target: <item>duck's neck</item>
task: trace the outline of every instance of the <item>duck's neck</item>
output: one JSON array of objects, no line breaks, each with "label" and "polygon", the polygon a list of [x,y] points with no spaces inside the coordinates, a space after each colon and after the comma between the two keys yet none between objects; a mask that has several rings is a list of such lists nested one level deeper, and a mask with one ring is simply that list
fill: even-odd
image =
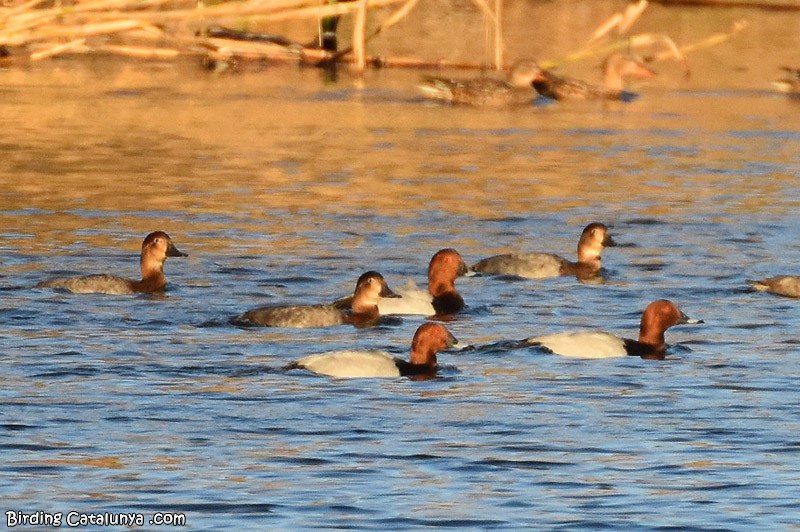
[{"label": "duck's neck", "polygon": [[429,279],[428,286],[428,290],[432,297],[436,298],[443,295],[456,292],[454,284],[454,280],[449,280],[444,281],[440,280]]},{"label": "duck's neck", "polygon": [[625,342],[629,355],[651,360],[664,360],[666,353],[666,344],[663,343],[656,345],[643,341],[640,336],[640,341],[630,340],[626,339]]},{"label": "duck's neck", "polygon": [[664,333],[663,331],[653,330],[648,331],[641,327],[639,337],[639,342],[649,345],[656,351],[662,353],[666,350],[666,345]]},{"label": "duck's neck", "polygon": [[423,346],[420,348],[412,350],[410,358],[410,364],[417,368],[433,370],[437,365],[436,350],[430,347]]},{"label": "duck's neck", "polygon": [[402,360],[396,359],[396,364],[402,375],[406,376],[410,379],[416,381],[430,380],[436,377],[437,367],[435,363],[433,365],[423,364],[416,364]]},{"label": "duck's neck", "polygon": [[465,305],[463,298],[454,288],[452,291],[433,297],[432,301],[432,305],[437,315],[443,315],[454,314],[462,310]]},{"label": "duck's neck", "polygon": [[166,278],[163,271],[163,261],[159,261],[143,257],[140,262],[142,277],[141,281],[132,281],[132,289],[137,292],[154,292],[163,291],[166,285]]},{"label": "duck's neck", "polygon": [[588,264],[595,265],[599,269],[601,266],[601,256],[603,248],[602,246],[598,247],[598,246],[591,245],[589,246],[578,246],[577,253],[578,262]]},{"label": "duck's neck", "polygon": [[624,82],[623,77],[617,68],[607,68],[604,73],[604,86],[608,91],[621,92],[624,87]]},{"label": "duck's neck", "polygon": [[378,303],[377,298],[373,298],[355,297],[351,304],[351,310],[352,314],[362,316],[379,316]]}]

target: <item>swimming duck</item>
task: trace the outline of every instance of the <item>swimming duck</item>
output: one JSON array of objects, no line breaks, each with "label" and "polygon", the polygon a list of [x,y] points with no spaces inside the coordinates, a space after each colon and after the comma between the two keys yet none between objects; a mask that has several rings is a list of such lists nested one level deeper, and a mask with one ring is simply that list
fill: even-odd
[{"label": "swimming duck", "polygon": [[564,333],[528,338],[524,343],[543,347],[554,354],[570,357],[583,358],[605,358],[631,356],[638,356],[644,359],[664,359],[667,347],[664,336],[665,331],[674,325],[702,323],[701,320],[691,319],[670,301],[661,299],[650,303],[645,309],[642,315],[638,340],[618,337],[606,332],[586,332]]},{"label": "swimming duck", "polygon": [[322,375],[341,378],[376,377],[390,377],[407,376],[429,378],[434,376],[437,370],[437,353],[446,348],[453,347],[458,341],[442,324],[427,322],[418,328],[412,340],[410,360],[406,361],[395,357],[385,351],[337,351],[312,355],[300,359],[290,364],[286,369],[304,369]]},{"label": "swimming duck", "polygon": [[435,315],[452,315],[462,310],[465,304],[463,299],[454,286],[456,278],[467,273],[467,267],[461,256],[455,249],[447,248],[439,251],[433,255],[428,268],[428,291],[421,290],[411,281],[404,289],[396,290],[401,297],[390,299],[380,299],[378,305],[381,315],[394,315],[410,314],[430,316]]},{"label": "swimming duck", "polygon": [[140,293],[155,293],[164,291],[166,284],[166,278],[163,271],[164,263],[168,257],[184,257],[188,255],[180,251],[175,247],[169,235],[162,231],[156,231],[147,235],[142,244],[140,263],[142,279],[137,281],[106,274],[98,274],[73,277],[48,279],[39,283],[35,287],[62,289],[74,293],[97,293],[118,295]]},{"label": "swimming duck", "polygon": [[519,61],[513,65],[507,81],[484,77],[471,79],[451,79],[431,76],[424,78],[418,87],[425,96],[429,98],[459,104],[496,107],[529,104],[535,99],[536,94],[531,85],[532,81],[541,71],[534,61]]},{"label": "swimming duck", "polygon": [[786,76],[783,78],[772,82],[772,86],[777,90],[784,93],[796,95],[800,95],[800,69],[796,69],[787,67],[781,67],[786,72]]},{"label": "swimming duck", "polygon": [[258,308],[248,311],[232,320],[236,325],[255,326],[301,328],[323,327],[347,324],[351,324],[357,327],[369,327],[377,324],[380,319],[378,304],[379,298],[400,297],[389,288],[381,274],[375,271],[369,271],[359,276],[349,310],[342,310],[333,304],[282,306],[271,306]]},{"label": "swimming duck", "polygon": [[575,79],[558,76],[547,70],[541,70],[532,83],[537,92],[543,96],[557,100],[628,100],[636,97],[634,93],[624,91],[624,79],[629,78],[637,78],[642,79],[654,76],[655,72],[636,60],[626,55],[616,53],[607,58],[603,65],[604,81],[604,86],[600,87]]},{"label": "swimming duck", "polygon": [[800,276],[785,275],[781,276],[777,276],[761,280],[749,280],[747,281],[755,290],[760,291],[769,292],[778,295],[790,297],[800,297]]},{"label": "swimming duck", "polygon": [[596,222],[588,224],[583,230],[577,246],[577,262],[572,262],[558,255],[543,253],[526,253],[498,255],[484,259],[471,266],[472,271],[491,274],[502,274],[534,279],[550,278],[565,275],[574,275],[582,280],[589,279],[598,275],[602,267],[601,255],[604,248],[616,246],[616,242],[612,238],[607,227],[601,223]]}]

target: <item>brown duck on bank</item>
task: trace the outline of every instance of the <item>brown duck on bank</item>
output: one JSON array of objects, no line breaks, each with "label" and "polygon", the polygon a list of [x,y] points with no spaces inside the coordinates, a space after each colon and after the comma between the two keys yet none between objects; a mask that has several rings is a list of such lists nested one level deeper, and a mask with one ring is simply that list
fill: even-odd
[{"label": "brown duck on bank", "polygon": [[188,255],[180,251],[175,247],[168,234],[162,231],[155,231],[146,236],[142,244],[140,259],[141,280],[132,280],[106,274],[98,274],[61,278],[55,278],[43,281],[37,284],[37,288],[51,288],[64,290],[74,293],[97,293],[119,295],[141,293],[154,293],[163,292],[166,286],[166,279],[163,269],[164,263],[168,257],[184,257]]},{"label": "brown duck on bank", "polygon": [[485,77],[470,79],[452,79],[437,77],[426,77],[418,86],[422,93],[429,98],[459,104],[498,107],[530,104],[537,95],[530,84],[541,71],[533,61],[519,61],[513,65],[509,74],[508,81]]},{"label": "brown duck on bank", "polygon": [[557,100],[620,100],[627,101],[635,98],[636,94],[624,90],[625,78],[636,78],[643,79],[653,77],[655,72],[630,56],[617,53],[607,58],[603,65],[604,83],[602,87],[590,84],[580,80],[558,76],[547,70],[541,70],[532,82],[533,86],[540,95]]}]

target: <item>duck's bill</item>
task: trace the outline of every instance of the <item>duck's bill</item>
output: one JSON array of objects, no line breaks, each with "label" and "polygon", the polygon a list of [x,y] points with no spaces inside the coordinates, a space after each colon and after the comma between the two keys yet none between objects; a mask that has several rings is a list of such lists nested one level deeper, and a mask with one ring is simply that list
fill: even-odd
[{"label": "duck's bill", "polygon": [[402,297],[401,295],[394,292],[386,285],[384,284],[380,293],[379,292],[379,297],[384,298],[398,298]]},{"label": "duck's bill", "polygon": [[678,323],[681,324],[699,324],[704,323],[704,321],[700,319],[694,319],[689,317],[681,311],[680,319]]},{"label": "duck's bill", "polygon": [[170,243],[167,248],[166,252],[166,256],[171,257],[185,257],[189,255],[179,250],[171,243]]},{"label": "duck's bill", "polygon": [[464,346],[459,346],[459,340],[455,337],[448,331],[448,337],[446,343],[447,348],[454,348],[459,349]]},{"label": "duck's bill", "polygon": [[794,83],[790,80],[777,80],[772,82],[771,83],[772,87],[776,90],[783,93],[792,93],[795,89]]},{"label": "duck's bill", "polygon": [[642,63],[638,61],[633,61],[629,67],[626,72],[629,77],[641,79],[653,78],[657,74],[656,71],[650,68]]}]

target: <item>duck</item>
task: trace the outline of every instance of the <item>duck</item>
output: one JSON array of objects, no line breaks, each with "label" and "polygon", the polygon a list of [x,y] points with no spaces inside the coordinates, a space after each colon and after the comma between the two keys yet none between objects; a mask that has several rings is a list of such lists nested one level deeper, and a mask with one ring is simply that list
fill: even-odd
[{"label": "duck", "polygon": [[625,54],[615,53],[608,57],[603,64],[603,73],[604,83],[602,87],[596,86],[577,79],[561,77],[547,70],[541,69],[533,81],[532,84],[537,93],[545,97],[556,100],[622,100],[626,101],[634,98],[636,94],[624,90],[625,79],[630,78],[646,79],[654,76],[655,72],[637,60]]},{"label": "duck", "polygon": [[73,277],[52,278],[38,283],[36,288],[50,288],[62,290],[78,294],[97,293],[101,294],[122,295],[142,293],[159,293],[164,291],[166,287],[166,279],[163,269],[167,257],[187,257],[187,254],[177,249],[169,235],[163,231],[154,231],[147,235],[142,242],[140,260],[142,280],[132,280],[108,274],[96,274]]},{"label": "duck", "polygon": [[755,290],[772,293],[778,295],[790,297],[800,297],[800,276],[786,275],[781,275],[768,278],[761,280],[746,280]]},{"label": "duck", "polygon": [[468,272],[467,266],[459,252],[451,248],[445,248],[436,252],[430,260],[428,268],[428,285],[427,290],[419,289],[412,280],[402,289],[398,289],[399,298],[383,299],[379,300],[378,305],[381,315],[422,315],[426,316],[439,315],[452,315],[464,309],[465,305],[464,299],[458,292],[454,284],[457,277],[464,275]]},{"label": "duck", "polygon": [[785,77],[772,82],[772,85],[777,91],[793,95],[800,95],[800,69],[786,67],[782,67],[782,70],[786,72]]},{"label": "duck", "polygon": [[594,222],[587,225],[583,230],[577,246],[577,262],[570,261],[558,255],[546,253],[515,253],[498,255],[483,259],[471,266],[469,270],[481,273],[511,275],[524,278],[535,279],[542,279],[568,275],[573,275],[582,280],[590,279],[599,275],[602,267],[601,256],[604,248],[616,246],[607,226],[598,222]]},{"label": "duck", "polygon": [[314,328],[350,324],[360,328],[378,325],[381,316],[378,307],[379,298],[399,297],[389,287],[381,274],[376,271],[367,271],[359,277],[349,309],[342,309],[333,304],[278,306],[261,307],[247,311],[231,321],[236,325],[253,326],[299,328]]},{"label": "duck", "polygon": [[665,331],[674,325],[703,323],[702,320],[691,319],[672,302],[665,299],[659,299],[649,304],[642,313],[639,336],[638,340],[619,337],[607,332],[570,332],[527,338],[524,343],[531,346],[539,346],[556,355],[579,358],[606,358],[636,356],[646,359],[664,360],[667,347],[664,336]]},{"label": "duck", "polygon": [[303,369],[316,374],[339,378],[397,377],[404,376],[415,378],[432,378],[437,372],[437,353],[458,343],[457,339],[440,323],[426,322],[419,326],[412,339],[410,357],[408,361],[393,356],[387,352],[378,350],[366,351],[336,351],[311,355],[292,362],[285,369]]},{"label": "duck", "polygon": [[531,84],[535,78],[539,75],[541,70],[534,61],[522,60],[513,64],[507,80],[501,80],[485,77],[470,79],[453,79],[431,76],[425,77],[418,86],[423,95],[428,98],[458,104],[493,107],[514,106],[529,104],[535,100],[536,94]]}]

